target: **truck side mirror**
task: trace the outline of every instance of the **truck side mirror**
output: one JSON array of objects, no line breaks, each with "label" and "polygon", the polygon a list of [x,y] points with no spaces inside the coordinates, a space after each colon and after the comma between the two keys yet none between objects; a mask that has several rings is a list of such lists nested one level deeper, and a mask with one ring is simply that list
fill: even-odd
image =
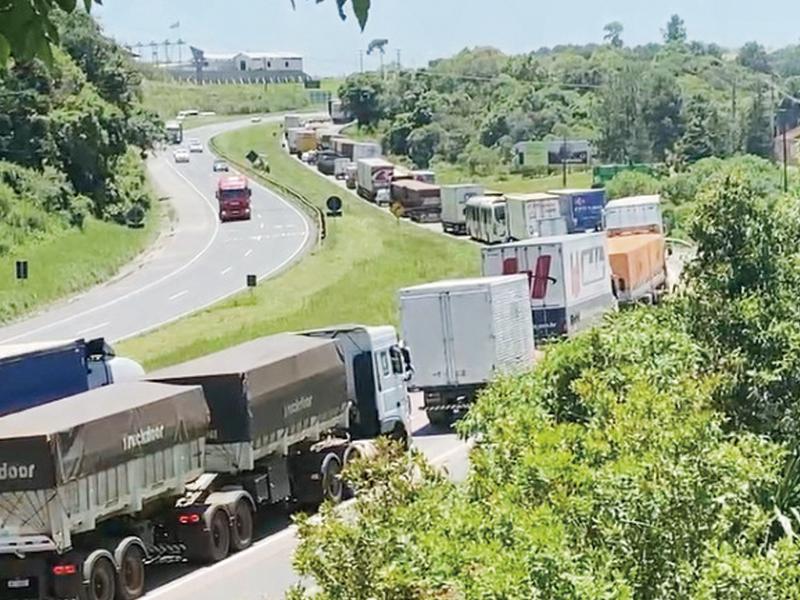
[{"label": "truck side mirror", "polygon": [[247,192],[247,196],[250,197],[252,196],[252,189],[248,188]]}]

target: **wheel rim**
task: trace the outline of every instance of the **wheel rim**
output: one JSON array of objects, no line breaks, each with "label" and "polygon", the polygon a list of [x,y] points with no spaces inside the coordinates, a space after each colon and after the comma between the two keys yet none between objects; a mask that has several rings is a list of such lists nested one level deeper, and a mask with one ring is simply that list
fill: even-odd
[{"label": "wheel rim", "polygon": [[111,600],[114,595],[114,588],[113,575],[110,571],[106,562],[102,561],[97,563],[93,569],[91,581],[92,596],[93,600]]},{"label": "wheel rim", "polygon": [[125,554],[122,566],[122,583],[127,592],[135,594],[144,588],[144,565],[142,560],[141,553],[138,549],[132,548]]},{"label": "wheel rim", "polygon": [[226,520],[225,515],[218,511],[214,518],[212,528],[212,541],[214,546],[218,551],[220,556],[227,554],[228,546],[230,542],[230,532]]},{"label": "wheel rim", "polygon": [[342,482],[340,476],[341,468],[337,460],[330,460],[325,470],[324,483],[324,490],[326,498],[330,500],[336,500],[341,496],[342,488]]}]

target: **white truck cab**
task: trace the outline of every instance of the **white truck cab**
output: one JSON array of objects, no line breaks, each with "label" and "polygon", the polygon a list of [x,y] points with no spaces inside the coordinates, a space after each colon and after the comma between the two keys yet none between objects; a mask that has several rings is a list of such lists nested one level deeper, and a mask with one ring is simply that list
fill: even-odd
[{"label": "white truck cab", "polygon": [[411,433],[410,418],[411,410],[407,384],[412,372],[410,352],[399,341],[396,330],[391,326],[340,325],[328,328],[303,332],[304,335],[335,340],[345,362],[348,394],[351,404],[351,429],[356,437],[365,438],[387,435],[401,439],[410,439]]}]

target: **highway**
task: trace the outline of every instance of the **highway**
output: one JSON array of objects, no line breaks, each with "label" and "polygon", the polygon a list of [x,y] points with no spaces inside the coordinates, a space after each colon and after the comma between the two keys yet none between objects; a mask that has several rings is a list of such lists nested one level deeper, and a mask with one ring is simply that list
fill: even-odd
[{"label": "highway", "polygon": [[206,145],[213,135],[250,124],[249,119],[199,127],[186,132],[185,138],[198,138],[207,149],[202,153],[192,153],[190,163],[174,164],[171,148],[151,159],[147,165],[159,197],[168,197],[175,217],[170,228],[147,253],[125,269],[111,281],[45,309],[40,313],[0,328],[0,343],[19,343],[45,340],[103,336],[112,341],[129,338],[208,306],[246,287],[246,274],[255,274],[261,279],[274,275],[290,265],[313,244],[315,233],[312,221],[296,207],[265,188],[251,182],[253,216],[250,221],[219,223],[214,190],[219,174],[212,173],[213,156]]}]

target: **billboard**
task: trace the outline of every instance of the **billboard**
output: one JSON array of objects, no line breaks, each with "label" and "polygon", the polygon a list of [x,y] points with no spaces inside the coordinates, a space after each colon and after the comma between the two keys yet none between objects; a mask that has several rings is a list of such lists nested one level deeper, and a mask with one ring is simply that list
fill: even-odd
[{"label": "billboard", "polygon": [[590,164],[591,156],[590,143],[586,140],[560,140],[548,142],[548,165],[560,165],[564,163],[586,165]]}]

